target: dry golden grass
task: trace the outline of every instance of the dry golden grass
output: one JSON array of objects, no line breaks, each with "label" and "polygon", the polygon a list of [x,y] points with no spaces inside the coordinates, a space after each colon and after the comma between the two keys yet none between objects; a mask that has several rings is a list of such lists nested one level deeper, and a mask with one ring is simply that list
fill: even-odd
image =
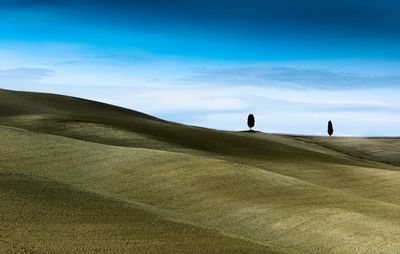
[{"label": "dry golden grass", "polygon": [[95,194],[82,191],[62,183],[44,178],[15,174],[8,174],[0,173],[0,192],[1,212],[0,253],[145,253],[193,253],[241,253],[245,252],[258,253],[262,252],[273,253],[268,248],[248,242],[224,236],[215,231],[175,222],[166,219],[144,209],[139,206],[111,199]]},{"label": "dry golden grass", "polygon": [[315,142],[317,144],[328,148],[334,150],[347,154],[351,156],[365,159],[375,161],[386,163],[393,165],[400,166],[400,139],[396,138],[360,138],[342,137],[326,138],[314,137],[312,138],[306,138],[307,141]]}]

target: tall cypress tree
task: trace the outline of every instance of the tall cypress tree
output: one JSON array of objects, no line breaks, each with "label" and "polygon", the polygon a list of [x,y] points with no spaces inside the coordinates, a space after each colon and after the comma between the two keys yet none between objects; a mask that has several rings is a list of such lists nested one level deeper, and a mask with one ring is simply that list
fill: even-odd
[{"label": "tall cypress tree", "polygon": [[248,126],[250,129],[250,130],[254,127],[255,123],[255,116],[254,118],[253,114],[249,114],[248,117],[247,122]]},{"label": "tall cypress tree", "polygon": [[329,136],[332,136],[334,131],[332,122],[330,120],[328,123],[328,132]]}]

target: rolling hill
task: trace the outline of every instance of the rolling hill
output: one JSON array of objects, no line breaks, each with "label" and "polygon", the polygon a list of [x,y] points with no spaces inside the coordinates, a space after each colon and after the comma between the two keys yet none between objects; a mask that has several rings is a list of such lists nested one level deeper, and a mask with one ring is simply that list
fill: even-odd
[{"label": "rolling hill", "polygon": [[0,249],[6,252],[58,252],[63,249],[72,252],[206,253],[395,253],[400,247],[400,176],[399,166],[400,142],[396,139],[335,138],[285,136],[260,133],[226,132],[168,122],[142,113],[97,102],[58,95],[0,90],[0,189],[1,217]]}]

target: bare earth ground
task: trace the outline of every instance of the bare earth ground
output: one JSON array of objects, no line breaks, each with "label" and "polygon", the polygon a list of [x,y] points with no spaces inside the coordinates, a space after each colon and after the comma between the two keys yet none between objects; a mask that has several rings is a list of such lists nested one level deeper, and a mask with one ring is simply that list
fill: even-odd
[{"label": "bare earth ground", "polygon": [[396,139],[294,137],[253,133],[234,133],[187,126],[168,122],[137,112],[91,101],[55,95],[17,92],[0,90],[0,243],[0,250],[6,253],[86,252],[127,253],[394,253],[400,252],[400,141]]}]

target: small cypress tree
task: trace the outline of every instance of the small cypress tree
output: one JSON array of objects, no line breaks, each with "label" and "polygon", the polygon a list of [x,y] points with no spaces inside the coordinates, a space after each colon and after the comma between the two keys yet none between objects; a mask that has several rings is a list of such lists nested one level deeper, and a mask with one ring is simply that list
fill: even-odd
[{"label": "small cypress tree", "polygon": [[332,136],[334,131],[332,122],[330,120],[328,123],[328,132],[329,136]]},{"label": "small cypress tree", "polygon": [[250,129],[250,130],[254,127],[255,123],[255,116],[254,118],[253,114],[249,114],[248,117],[247,122],[248,126]]}]

